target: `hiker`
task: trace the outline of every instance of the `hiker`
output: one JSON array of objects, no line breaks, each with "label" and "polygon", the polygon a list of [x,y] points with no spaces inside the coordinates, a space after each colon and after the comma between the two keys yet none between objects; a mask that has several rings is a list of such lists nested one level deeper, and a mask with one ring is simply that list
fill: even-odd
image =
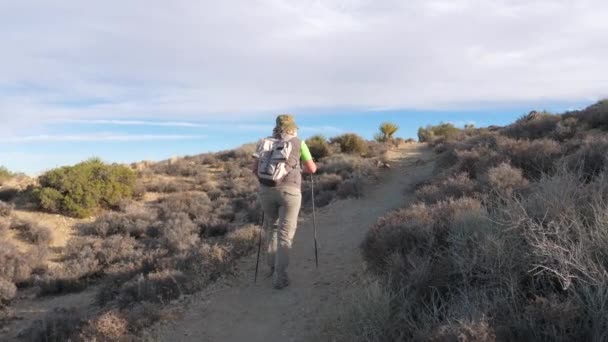
[{"label": "hiker", "polygon": [[276,119],[276,124],[272,136],[261,140],[253,156],[256,159],[253,166],[253,170],[260,182],[260,187],[258,196],[265,216],[263,225],[265,230],[269,235],[267,250],[268,254],[268,261],[274,289],[281,289],[289,285],[287,270],[289,259],[289,252],[297,227],[297,222],[302,200],[301,188],[302,180],[301,170],[311,174],[316,173],[317,167],[305,142],[297,137],[297,126],[292,115],[279,115]]}]

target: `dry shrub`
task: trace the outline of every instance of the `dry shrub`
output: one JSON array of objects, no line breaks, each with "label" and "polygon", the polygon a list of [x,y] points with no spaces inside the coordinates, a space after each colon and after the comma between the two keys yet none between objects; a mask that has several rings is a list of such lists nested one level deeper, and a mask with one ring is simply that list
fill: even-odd
[{"label": "dry shrub", "polygon": [[34,222],[28,221],[18,221],[14,222],[11,228],[17,230],[20,238],[30,243],[38,245],[46,245],[52,240],[52,236],[51,229],[49,226]]},{"label": "dry shrub", "polygon": [[110,310],[93,319],[88,321],[79,336],[83,341],[117,341],[124,337],[129,333],[128,328],[128,322],[125,316],[117,310]]},{"label": "dry shrub", "polygon": [[166,270],[164,271],[154,272],[146,275],[140,274],[133,279],[123,284],[120,290],[118,299],[123,307],[135,303],[145,301],[153,303],[157,303],[166,304],[170,301],[181,297],[189,291],[188,284],[188,278],[182,272],[175,270]]},{"label": "dry shrub", "polygon": [[455,322],[449,325],[440,327],[436,333],[428,341],[439,342],[487,342],[496,341],[496,337],[487,319],[480,319],[473,321],[467,321]]},{"label": "dry shrub", "polygon": [[151,326],[162,318],[160,310],[159,305],[151,303],[143,302],[134,304],[128,311],[126,315],[128,320],[129,326],[129,330],[134,333],[136,333],[142,330],[147,327]]},{"label": "dry shrub", "polygon": [[16,247],[8,242],[0,241],[0,278],[4,278],[4,279],[14,283],[19,283],[27,281],[30,276],[33,269],[37,267],[43,260],[36,260],[37,256],[33,254],[29,255],[24,254],[18,251]]},{"label": "dry shrub", "polygon": [[1,217],[0,215],[0,237],[2,237],[10,228],[12,224],[10,219],[5,217]]},{"label": "dry shrub", "polygon": [[457,173],[467,172],[471,178],[478,179],[487,172],[487,170],[508,161],[508,156],[486,147],[480,147],[470,150],[456,150],[455,153],[458,160],[457,164],[454,167]]},{"label": "dry shrub", "polygon": [[331,153],[329,143],[325,137],[321,135],[316,135],[306,140],[306,143],[309,148],[311,154],[316,161],[317,161],[330,155]]},{"label": "dry shrub", "polygon": [[[197,225],[192,222],[188,215],[182,212],[178,212],[169,216],[166,221],[159,221],[150,229],[149,234],[153,237],[157,237],[161,244],[163,246],[174,252],[182,252],[196,245],[199,240],[199,229]],[[154,232],[150,234],[153,230]]]},{"label": "dry shrub", "polygon": [[199,246],[191,250],[183,260],[176,265],[179,270],[190,276],[198,282],[203,283],[215,279],[227,270],[231,260],[231,256],[228,250],[216,244],[203,243]]},{"label": "dry shrub", "polygon": [[336,194],[338,198],[359,198],[364,196],[365,192],[365,186],[366,182],[364,177],[357,175],[353,177],[348,179],[341,184]]},{"label": "dry shrub", "polygon": [[342,153],[353,154],[362,156],[367,154],[368,150],[367,142],[363,138],[356,134],[352,133],[348,133],[330,139],[330,143],[339,145]]},{"label": "dry shrub", "polygon": [[166,218],[171,216],[176,213],[184,213],[188,215],[190,219],[196,219],[208,216],[213,210],[212,204],[210,198],[205,193],[197,192],[185,193],[177,194],[165,197],[158,202],[157,206],[159,210],[161,218]]},{"label": "dry shrub", "polygon": [[91,223],[80,225],[80,232],[86,235],[93,235],[101,237],[105,237],[118,234],[132,236],[138,238],[144,235],[147,230],[155,221],[157,217],[157,212],[142,205],[130,204],[125,207],[121,213],[112,212],[106,213]]},{"label": "dry shrub", "polygon": [[563,118],[575,118],[584,123],[590,128],[599,128],[604,130],[608,129],[608,100],[604,99],[592,105],[581,111],[577,111],[565,114]]},{"label": "dry shrub", "polygon": [[[144,183],[145,191],[149,192],[168,193],[172,193],[183,192],[193,190],[193,185],[187,182],[171,179],[172,180],[160,179],[154,179]],[[194,177],[200,177],[200,174]]]},{"label": "dry shrub", "polygon": [[604,136],[593,136],[593,135],[585,138],[582,142],[575,143],[574,149],[576,150],[564,158],[570,170],[582,173],[586,180],[589,180],[598,174],[608,166],[608,138]]},{"label": "dry shrub", "polygon": [[510,196],[512,195],[514,191],[520,190],[526,187],[529,183],[527,179],[523,177],[523,174],[521,170],[506,163],[504,163],[496,167],[489,169],[485,181],[490,190],[495,191],[503,195]]},{"label": "dry shrub", "polygon": [[14,207],[12,204],[6,203],[2,201],[0,201],[0,216],[9,217],[11,214]]},{"label": "dry shrub", "polygon": [[470,179],[467,173],[462,173],[435,181],[430,184],[426,184],[422,186],[415,192],[418,199],[426,203],[430,204],[451,198],[457,198],[469,196],[469,197],[474,196],[477,190],[477,183]]},{"label": "dry shrub", "polygon": [[536,112],[534,111],[520,119],[515,123],[507,127],[503,132],[503,134],[519,139],[536,139],[549,137],[556,128],[561,119],[561,116],[551,114],[544,112]]},{"label": "dry shrub", "polygon": [[9,281],[2,278],[0,278],[0,308],[5,304],[9,302],[15,297],[17,292],[17,288],[14,284],[14,283]]},{"label": "dry shrub", "polygon": [[257,245],[258,238],[261,230],[259,226],[247,225],[247,226],[240,228],[233,231],[226,235],[226,239],[228,243],[231,247],[231,253],[236,257],[244,256],[248,254],[254,250]]},{"label": "dry shrub", "polygon": [[25,330],[19,335],[20,339],[33,342],[42,341],[54,342],[73,341],[79,341],[79,331],[86,319],[84,313],[72,308],[55,308],[41,319],[35,321]]},{"label": "dry shrub", "polygon": [[500,139],[498,149],[500,153],[506,155],[510,160],[512,165],[519,168],[523,171],[525,177],[531,179],[538,179],[542,173],[552,173],[556,162],[561,157],[563,152],[559,143],[555,140],[543,138],[531,141],[526,140]]}]

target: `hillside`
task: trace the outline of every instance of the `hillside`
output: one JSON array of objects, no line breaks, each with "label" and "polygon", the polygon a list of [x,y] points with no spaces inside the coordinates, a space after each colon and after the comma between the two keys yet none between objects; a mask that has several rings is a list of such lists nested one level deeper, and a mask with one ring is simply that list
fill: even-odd
[{"label": "hillside", "polygon": [[[234,150],[173,159],[156,163],[144,162],[129,165],[108,165],[96,159],[52,170],[23,186],[16,186],[12,178],[6,181],[0,190],[6,202],[0,202],[0,232],[3,238],[0,251],[0,339],[28,340],[131,339],[139,337],[144,328],[165,317],[167,305],[205,288],[223,275],[232,273],[236,261],[253,250],[261,216],[256,197],[257,181],[250,171],[252,145]],[[366,187],[376,182],[387,146],[357,139],[357,148],[342,152],[344,145],[323,140],[313,147],[326,147],[319,166],[315,192],[318,208],[337,200],[362,196]],[[311,197],[308,191],[302,200],[309,207]],[[310,189],[310,183],[304,182],[305,191]]]}]

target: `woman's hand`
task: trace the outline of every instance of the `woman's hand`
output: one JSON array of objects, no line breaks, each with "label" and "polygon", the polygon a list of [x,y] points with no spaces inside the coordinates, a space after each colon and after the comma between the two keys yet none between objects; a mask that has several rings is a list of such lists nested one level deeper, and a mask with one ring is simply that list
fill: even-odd
[{"label": "woman's hand", "polygon": [[303,168],[305,172],[312,174],[316,173],[317,169],[317,166],[313,160],[311,160],[303,162]]}]

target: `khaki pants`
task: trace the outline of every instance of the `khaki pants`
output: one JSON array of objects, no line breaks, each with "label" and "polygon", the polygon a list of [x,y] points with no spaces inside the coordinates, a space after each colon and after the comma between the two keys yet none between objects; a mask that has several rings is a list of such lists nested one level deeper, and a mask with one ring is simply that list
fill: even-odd
[{"label": "khaki pants", "polygon": [[265,217],[264,222],[264,228],[268,235],[268,264],[274,271],[274,276],[273,281],[276,283],[287,281],[287,269],[289,262],[289,253],[297,227],[297,222],[301,204],[302,196],[300,190],[293,188],[274,188],[262,186],[259,193],[259,197]]}]

